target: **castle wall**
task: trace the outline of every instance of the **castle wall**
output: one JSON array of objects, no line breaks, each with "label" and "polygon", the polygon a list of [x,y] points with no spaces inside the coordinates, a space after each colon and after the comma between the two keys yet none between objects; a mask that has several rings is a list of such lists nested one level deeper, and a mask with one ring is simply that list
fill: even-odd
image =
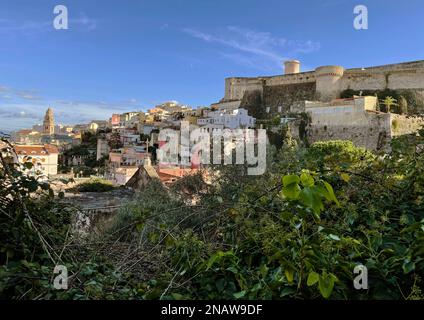
[{"label": "castle wall", "polygon": [[258,90],[262,91],[263,84],[261,78],[227,78],[226,81],[224,101],[241,100],[243,96],[246,91],[253,91]]},{"label": "castle wall", "polygon": [[322,101],[329,101],[332,99],[340,97],[340,93],[345,90],[350,89],[358,91],[373,90],[383,90],[387,89],[398,90],[407,90],[417,96],[418,104],[424,104],[424,61],[411,62],[374,67],[364,68],[345,69],[339,66],[326,66],[317,68],[315,71],[281,75],[269,77],[241,78],[227,78],[225,82],[225,95],[222,101],[242,100],[244,95],[248,91],[257,91],[264,92],[265,87],[277,86],[274,91],[280,88],[285,88],[284,85],[291,85],[307,83],[315,83],[316,97]]},{"label": "castle wall", "polygon": [[420,70],[416,70],[378,71],[374,72],[364,71],[363,72],[357,71],[347,71],[341,80],[340,85],[342,91],[347,89],[358,90],[381,90],[388,89],[397,90],[408,89],[417,90],[422,92],[424,89],[424,69]]},{"label": "castle wall", "polygon": [[333,123],[322,121],[317,121],[308,127],[307,136],[310,143],[329,140],[350,140],[357,146],[364,147],[370,150],[374,150],[387,149],[391,133],[391,121],[390,114],[382,114],[364,113],[363,115],[353,114],[344,117],[342,112],[339,117],[336,116]]},{"label": "castle wall", "polygon": [[243,96],[246,91],[253,91],[258,90],[262,92],[265,85],[266,86],[275,86],[295,84],[310,83],[315,83],[315,72],[304,72],[302,73],[291,74],[268,77],[246,78],[227,78],[225,81],[225,92],[224,101],[242,100]]},{"label": "castle wall", "polygon": [[289,111],[291,105],[298,101],[307,100],[313,100],[317,98],[322,101],[328,101],[335,98],[338,98],[343,90],[350,89],[358,91],[364,90],[383,90],[387,88],[395,90],[408,90],[417,96],[417,101],[424,101],[424,70],[403,70],[393,69],[386,70],[383,68],[367,70],[360,70],[356,69],[344,71],[343,68],[335,66],[331,67],[322,67],[317,73],[313,72],[285,75],[263,78],[235,78],[227,79],[228,95],[217,106],[221,108],[225,107],[232,108],[238,107],[246,92],[259,92],[263,95],[262,104],[257,106],[263,108],[270,108],[270,114],[273,115],[280,113],[279,106],[283,113]]},{"label": "castle wall", "polygon": [[311,100],[315,100],[315,95],[316,89],[315,82],[307,82],[301,83],[290,84],[274,85],[265,86],[263,90],[263,105],[269,109],[268,117],[273,117],[279,114],[285,113],[290,111],[291,105],[298,101]]}]

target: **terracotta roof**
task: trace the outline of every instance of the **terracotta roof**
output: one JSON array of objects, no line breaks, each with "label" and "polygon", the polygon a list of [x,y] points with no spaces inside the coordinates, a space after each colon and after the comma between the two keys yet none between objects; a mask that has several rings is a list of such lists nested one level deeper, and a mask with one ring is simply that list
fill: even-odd
[{"label": "terracotta roof", "polygon": [[31,133],[32,131],[33,130],[23,129],[21,130],[20,130],[16,133],[23,135],[27,135]]},{"label": "terracotta roof", "polygon": [[172,175],[160,172],[158,172],[159,179],[164,183],[175,181],[178,179],[179,179],[179,177]]},{"label": "terracotta roof", "polygon": [[44,144],[46,145],[14,145],[15,152],[19,155],[46,155],[58,153],[58,149],[56,146],[50,145]]}]

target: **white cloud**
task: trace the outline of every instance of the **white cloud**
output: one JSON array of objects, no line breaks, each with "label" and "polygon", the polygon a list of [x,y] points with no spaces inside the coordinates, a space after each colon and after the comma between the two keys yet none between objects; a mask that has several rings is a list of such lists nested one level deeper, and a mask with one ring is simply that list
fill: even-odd
[{"label": "white cloud", "polygon": [[0,84],[0,99],[11,99],[15,98],[25,100],[42,100],[42,98],[36,90],[23,90],[12,88],[5,86],[1,86]]},{"label": "white cloud", "polygon": [[88,101],[76,101],[60,100],[50,101],[46,100],[40,101],[37,100],[33,101],[19,100],[15,98],[13,101],[0,102],[0,131],[12,131],[25,128],[30,128],[34,125],[42,122],[45,112],[49,106],[52,108],[54,113],[56,123],[68,124],[87,123],[93,120],[106,120],[110,118],[113,113],[120,113],[130,111],[136,111],[142,108],[135,104],[135,99],[128,99],[122,102]]},{"label": "white cloud", "polygon": [[[55,31],[53,25],[54,15],[52,15],[52,19],[48,21],[23,21],[23,22],[10,19],[0,19],[0,35],[5,36],[30,36],[49,31]],[[78,17],[74,18],[70,15],[69,18],[69,29],[82,30],[86,30],[90,31],[96,29],[98,22],[97,20],[87,17],[84,13],[80,13]]]},{"label": "white cloud", "polygon": [[276,66],[281,67],[281,61],[289,58],[293,58],[300,54],[313,52],[320,49],[320,43],[309,40],[308,41],[292,40],[281,37],[277,37],[268,32],[260,32],[244,28],[233,26],[227,26],[224,32],[216,33],[212,34],[189,28],[182,29],[182,31],[191,36],[207,43],[215,43],[227,49],[227,51],[219,51],[220,56],[230,59],[240,64],[250,67],[254,67],[266,70],[275,69]]}]

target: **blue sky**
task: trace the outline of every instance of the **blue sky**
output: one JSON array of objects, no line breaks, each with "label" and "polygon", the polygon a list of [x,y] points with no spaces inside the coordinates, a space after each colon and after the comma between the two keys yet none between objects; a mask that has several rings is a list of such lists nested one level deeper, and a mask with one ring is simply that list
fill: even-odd
[{"label": "blue sky", "polygon": [[[173,100],[194,106],[211,104],[222,98],[224,90],[224,78],[232,76],[253,76],[282,74],[281,59],[294,58],[301,60],[304,71],[323,65],[334,64],[349,67],[358,67],[424,59],[424,2],[420,0],[365,0],[361,1],[341,0],[166,0],[109,0],[105,1],[83,0],[0,0],[0,132],[28,127],[39,122],[48,106],[53,107],[58,123],[86,122],[92,119],[107,119],[111,113],[146,109],[164,101]],[[353,29],[353,7],[359,4],[367,5],[369,12],[369,29],[361,31]],[[52,25],[54,17],[53,8],[59,4],[66,5],[69,11],[69,30],[55,30]]]}]

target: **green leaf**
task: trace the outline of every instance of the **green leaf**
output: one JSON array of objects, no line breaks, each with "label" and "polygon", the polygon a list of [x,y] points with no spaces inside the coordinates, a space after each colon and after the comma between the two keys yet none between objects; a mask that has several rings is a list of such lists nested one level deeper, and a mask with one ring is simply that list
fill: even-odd
[{"label": "green leaf", "polygon": [[330,297],[334,287],[334,282],[335,280],[333,276],[328,274],[325,271],[323,274],[319,276],[319,282],[318,287],[319,285],[319,290],[322,296],[326,299],[327,299]]},{"label": "green leaf", "polygon": [[319,194],[317,194],[313,188],[309,187],[305,187],[300,193],[299,197],[304,205],[310,208],[315,212],[313,213],[319,214],[324,208],[324,206],[320,197]]},{"label": "green leaf", "polygon": [[300,181],[299,177],[296,175],[285,175],[282,180],[284,188],[285,187],[286,187],[293,184],[298,184]]},{"label": "green leaf", "polygon": [[350,177],[349,175],[345,173],[341,173],[340,175],[341,179],[347,183],[350,181]]},{"label": "green leaf", "polygon": [[338,206],[340,205],[334,193],[334,191],[332,187],[328,182],[324,181],[323,182],[323,183],[328,193],[328,198],[326,198],[330,201],[334,201],[337,205]]},{"label": "green leaf", "polygon": [[267,273],[268,275],[269,268],[265,265],[267,264],[263,264],[260,266],[260,270],[259,270],[263,278],[266,277]]},{"label": "green leaf", "polygon": [[28,191],[31,192],[35,192],[38,188],[39,185],[37,181],[35,180],[33,180],[28,182]]},{"label": "green leaf", "polygon": [[233,294],[233,296],[237,299],[243,298],[246,294],[246,290],[245,292],[244,290]]},{"label": "green leaf", "polygon": [[293,284],[294,274],[293,270],[289,269],[286,269],[285,271],[285,275],[287,280],[291,285],[292,282]]},{"label": "green leaf", "polygon": [[328,237],[333,240],[338,241],[342,240],[338,237],[338,236],[333,234],[329,234]]},{"label": "green leaf", "polygon": [[282,192],[283,196],[291,200],[295,200],[299,197],[301,190],[299,186],[299,185],[295,183],[285,187],[283,187]]},{"label": "green leaf", "polygon": [[314,178],[308,173],[302,173],[300,177],[301,182],[303,186],[308,187],[310,187],[314,185]]},{"label": "green leaf", "polygon": [[282,291],[281,290],[280,297],[283,297],[288,296],[295,293],[297,291],[292,287],[285,287]]},{"label": "green leaf", "polygon": [[313,271],[311,271],[308,276],[307,281],[307,285],[310,286],[314,285],[315,284],[319,281],[319,274]]},{"label": "green leaf", "polygon": [[238,271],[236,267],[232,266],[229,267],[225,270],[227,270],[233,273],[234,274],[238,274]]},{"label": "green leaf", "polygon": [[184,298],[184,296],[178,293],[172,293],[171,296],[176,300],[183,300]]},{"label": "green leaf", "polygon": [[34,166],[32,162],[28,161],[23,164],[25,168],[29,170],[33,168],[33,166]]},{"label": "green leaf", "polygon": [[414,270],[415,270],[415,263],[411,262],[409,259],[405,259],[404,263],[402,267],[405,274],[407,274]]}]

